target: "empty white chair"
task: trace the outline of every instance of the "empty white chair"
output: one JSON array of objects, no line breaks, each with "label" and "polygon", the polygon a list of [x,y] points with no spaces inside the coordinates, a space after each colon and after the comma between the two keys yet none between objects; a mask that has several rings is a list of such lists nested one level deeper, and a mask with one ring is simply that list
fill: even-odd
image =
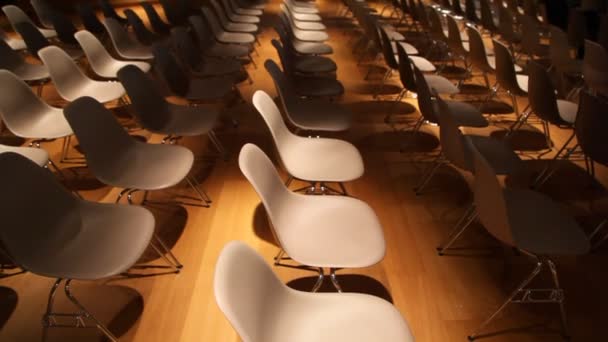
[{"label": "empty white chair", "polygon": [[313,294],[294,290],[284,285],[266,264],[260,255],[242,242],[233,241],[227,244],[222,251],[216,264],[214,279],[214,292],[216,301],[221,310],[244,342],[275,342],[280,341],[303,342],[325,342],[344,341],[355,342],[372,341],[395,342],[413,342],[414,338],[406,322],[396,308],[386,301],[372,295],[352,293],[344,294],[333,294],[329,293]]},{"label": "empty white chair", "polygon": [[101,42],[91,32],[84,30],[76,33],[75,37],[85,53],[92,69],[98,75],[107,78],[116,78],[119,70],[128,65],[133,65],[145,72],[149,71],[151,67],[149,63],[141,61],[122,61],[114,59],[105,48]]},{"label": "empty white chair", "polygon": [[119,82],[101,81],[96,81],[87,77],[67,54],[60,48],[56,46],[49,46],[39,51],[39,56],[48,69],[52,80],[60,96],[66,100],[71,102],[80,97],[89,96],[100,102],[108,102],[119,99],[125,94],[125,90]]},{"label": "empty white chair", "polygon": [[[25,12],[24,12],[18,7],[14,5],[7,5],[2,7],[2,11],[4,12],[8,19],[14,31],[17,31],[16,26],[18,23],[27,22],[35,26],[35,25]],[[57,32],[54,30],[41,28],[36,26],[39,31],[43,34],[45,38],[51,38],[57,36]]]},{"label": "empty white chair", "polygon": [[259,195],[266,211],[278,241],[282,249],[276,257],[276,265],[281,265],[283,254],[287,254],[294,262],[318,269],[319,277],[312,291],[317,291],[324,281],[324,268],[329,268],[331,280],[336,290],[341,291],[336,275],[336,270],[342,268],[358,268],[371,266],[383,260],[386,248],[382,227],[373,209],[363,201],[347,196],[311,196],[292,192],[285,186],[272,163],[263,151],[253,144],[246,144],[241,150],[239,157],[239,167]]},{"label": "empty white chair", "polygon": [[12,49],[4,40],[0,40],[0,69],[5,69],[10,71],[22,80],[31,82],[36,81],[43,81],[49,78],[49,74],[47,69],[44,65],[29,63],[17,52]]},{"label": "empty white chair", "polygon": [[146,60],[153,59],[154,57],[150,47],[143,45],[137,41],[131,39],[128,33],[116,19],[112,18],[105,18],[103,23],[115,49],[119,56],[125,59]]},{"label": "empty white chair", "polygon": [[290,132],[283,121],[280,111],[270,96],[262,91],[257,91],[253,97],[253,104],[264,119],[270,130],[281,159],[289,175],[296,179],[307,181],[312,183],[321,182],[335,182],[340,183],[354,180],[362,176],[364,171],[363,160],[357,148],[348,142],[342,140],[326,138],[309,138],[297,136]]}]

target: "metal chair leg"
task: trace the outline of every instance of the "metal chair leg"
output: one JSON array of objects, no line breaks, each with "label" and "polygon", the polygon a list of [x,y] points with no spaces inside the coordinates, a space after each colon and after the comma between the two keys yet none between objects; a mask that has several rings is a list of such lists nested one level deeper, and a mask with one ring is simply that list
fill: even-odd
[{"label": "metal chair leg", "polygon": [[467,209],[463,215],[459,220],[454,227],[452,231],[448,236],[449,240],[437,248],[438,254],[441,256],[443,256],[446,250],[450,248],[451,246],[461,235],[471,224],[478,216],[475,210],[474,204],[471,204]]},{"label": "metal chair leg", "polygon": [[428,183],[432,178],[438,169],[443,163],[445,159],[445,157],[441,153],[435,160],[432,166],[430,166],[428,170],[424,173],[419,184],[414,189],[416,196],[420,195]]},{"label": "metal chair leg", "polygon": [[333,285],[336,290],[340,293],[342,293],[343,292],[341,287],[337,279],[336,270],[335,268],[330,268],[330,278]]},{"label": "metal chair leg", "polygon": [[472,341],[479,337],[481,332],[499,313],[503,311],[506,306],[511,303],[518,294],[538,275],[541,270],[543,265],[542,261],[537,259],[536,266],[530,274],[525,279],[511,294],[503,304],[489,317],[470,335],[468,337],[469,340]]},{"label": "metal chair leg", "polygon": [[312,293],[317,292],[323,283],[324,281],[324,272],[323,268],[318,268],[318,271],[319,275],[317,280],[311,291]]}]

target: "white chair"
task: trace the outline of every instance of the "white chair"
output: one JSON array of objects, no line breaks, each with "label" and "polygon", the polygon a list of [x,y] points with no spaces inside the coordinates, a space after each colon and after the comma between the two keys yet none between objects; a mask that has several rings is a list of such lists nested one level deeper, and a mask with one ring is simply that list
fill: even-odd
[{"label": "white chair", "polygon": [[357,148],[348,142],[342,140],[326,138],[308,138],[298,136],[290,132],[283,121],[280,111],[270,96],[262,91],[256,91],[253,97],[253,103],[269,128],[283,164],[290,176],[286,184],[290,184],[292,178],[310,182],[314,188],[316,183],[321,183],[322,188],[325,183],[336,182],[340,184],[343,192],[347,192],[341,183],[354,180],[362,176],[364,172],[363,160]]},{"label": "white chair", "polygon": [[57,36],[57,32],[54,30],[37,27],[27,15],[27,14],[18,7],[14,5],[7,5],[2,7],[2,11],[4,12],[8,19],[14,31],[17,31],[16,26],[19,23],[26,22],[31,24],[35,26],[45,38],[52,38]]},{"label": "white chair", "polygon": [[296,13],[311,14],[318,14],[319,12],[314,2],[301,1],[285,0],[285,3],[290,5]]},{"label": "white chair", "polygon": [[140,43],[132,39],[120,23],[115,18],[107,18],[102,22],[109,35],[113,45],[118,55],[124,59],[135,60],[149,60],[154,58],[151,48]]},{"label": "white chair", "polygon": [[49,46],[39,51],[39,56],[48,69],[52,80],[60,96],[66,100],[71,102],[83,96],[90,96],[103,103],[121,99],[125,92],[125,90],[119,82],[103,81],[96,81],[87,77],[67,54],[60,48],[56,46]]},{"label": "white chair", "polygon": [[301,41],[310,42],[324,42],[329,40],[329,36],[326,32],[314,30],[306,30],[298,28],[290,16],[286,15],[284,12],[280,12],[279,16],[285,25],[290,25],[292,33],[295,38]]},{"label": "white chair", "polygon": [[48,140],[67,137],[73,134],[72,129],[64,118],[62,109],[50,106],[34,94],[29,86],[15,75],[6,70],[0,70],[0,84],[4,91],[0,92],[0,114],[5,125],[14,135],[27,139],[44,140]]},{"label": "white chair", "polygon": [[144,72],[148,72],[152,66],[149,63],[141,61],[123,61],[117,60],[111,56],[100,41],[91,32],[85,30],[77,32],[74,36],[82,48],[88,60],[91,67],[96,74],[102,77],[109,78],[116,78],[119,70],[128,65],[134,65]]},{"label": "white chair", "polygon": [[[304,20],[300,17],[303,15],[298,16],[296,12],[295,15],[289,8],[284,5],[286,4],[281,4],[280,7],[282,13],[286,15],[294,26],[299,29],[303,30],[318,31],[322,31],[326,30],[326,26],[319,21]],[[313,18],[304,18],[307,19],[315,19]]]},{"label": "white chair", "polygon": [[243,341],[248,342],[285,342],[316,342],[343,341],[354,342],[373,341],[396,342],[413,342],[414,338],[405,320],[394,306],[382,299],[371,295],[352,293],[335,294],[327,293],[312,294],[294,290],[282,284],[280,280],[265,263],[261,256],[242,242],[232,241],[224,247],[216,263],[214,279],[214,293],[217,304]]},{"label": "white chair", "polygon": [[382,227],[373,209],[363,201],[348,196],[310,196],[292,192],[282,184],[281,179],[271,161],[262,150],[252,144],[245,144],[239,155],[239,167],[259,195],[266,211],[281,249],[275,260],[275,265],[283,266],[283,254],[287,255],[296,263],[317,269],[320,274],[312,290],[314,292],[318,290],[324,281],[324,269],[328,268],[331,281],[337,291],[342,292],[336,274],[336,269],[369,267],[383,260],[386,248]]},{"label": "white chair", "polygon": [[31,0],[30,3],[40,22],[46,29],[54,29],[53,20],[52,21],[53,12],[53,8],[44,0]]}]

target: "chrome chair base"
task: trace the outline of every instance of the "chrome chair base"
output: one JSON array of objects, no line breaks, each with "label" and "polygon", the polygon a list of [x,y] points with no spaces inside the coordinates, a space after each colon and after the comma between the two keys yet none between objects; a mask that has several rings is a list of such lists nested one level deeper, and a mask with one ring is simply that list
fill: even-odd
[{"label": "chrome chair base", "polygon": [[[503,304],[488,318],[487,318],[476,331],[467,337],[471,341],[485,336],[479,333],[501,312],[511,303],[523,303],[558,304],[560,309],[562,330],[561,335],[567,339],[569,338],[566,322],[566,315],[564,302],[565,298],[563,290],[560,286],[556,268],[554,262],[547,258],[540,257],[521,251],[523,253],[534,258],[536,265],[532,271],[516,289],[511,294]],[[537,276],[544,268],[548,268],[551,274],[553,283],[553,287],[547,288],[531,288],[527,287]]]},{"label": "chrome chair base", "polygon": [[[43,341],[46,341],[48,336],[48,328],[97,328],[109,340],[113,342],[117,342],[118,338],[102,323],[85,308],[74,296],[71,291],[71,279],[67,279],[64,284],[64,289],[66,296],[77,309],[77,311],[72,313],[62,313],[54,312],[53,308],[55,295],[57,290],[63,281],[60,277],[56,281],[50,291],[47,304],[47,308],[42,320],[43,328]],[[72,321],[72,323],[59,322],[67,319]]]},{"label": "chrome chair base", "polygon": [[[318,277],[311,291],[312,293],[316,292],[320,289],[324,282],[326,277],[324,268],[320,267],[314,267],[303,265],[295,265],[289,264],[282,262],[285,260],[290,260],[292,259],[285,255],[285,251],[281,248],[278,253],[274,258],[274,265],[276,266],[294,268],[301,269],[318,272]],[[336,291],[340,293],[343,292],[336,275],[337,268],[329,268],[329,277],[332,284]]]}]

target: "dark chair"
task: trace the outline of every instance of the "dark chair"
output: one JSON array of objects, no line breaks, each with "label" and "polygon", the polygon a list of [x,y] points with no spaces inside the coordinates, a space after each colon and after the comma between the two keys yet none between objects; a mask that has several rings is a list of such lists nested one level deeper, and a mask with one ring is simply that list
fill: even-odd
[{"label": "dark chair", "polygon": [[92,5],[88,3],[78,3],[76,7],[83,25],[86,30],[98,36],[106,35],[106,31],[103,25],[97,16],[94,9]]},{"label": "dark chair", "polygon": [[114,8],[109,2],[108,0],[99,0],[99,5],[103,13],[105,19],[106,18],[112,18],[116,20],[121,24],[124,25],[128,24],[128,20],[125,18],[119,15]]},{"label": "dark chair", "polygon": [[139,5],[141,5],[145,12],[153,29],[157,34],[164,35],[168,35],[170,32],[171,26],[162,20],[152,4],[148,2],[143,2]]},{"label": "dark chair", "polygon": [[141,43],[149,46],[161,40],[163,38],[148,30],[139,16],[131,9],[128,9],[123,11],[123,12],[127,18],[129,25],[133,30],[135,34],[136,39]]}]

